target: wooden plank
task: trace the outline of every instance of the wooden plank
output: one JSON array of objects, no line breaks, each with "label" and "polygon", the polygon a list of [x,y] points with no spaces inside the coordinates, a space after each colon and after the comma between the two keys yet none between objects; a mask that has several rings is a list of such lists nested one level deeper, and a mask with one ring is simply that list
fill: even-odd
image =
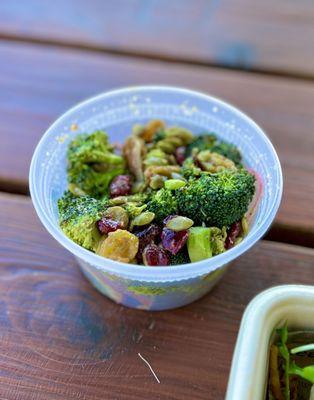
[{"label": "wooden plank", "polygon": [[[1,396],[8,399],[96,399],[210,399],[223,398],[228,376],[230,363],[238,328],[244,307],[255,294],[270,286],[287,283],[313,283],[314,250],[268,242],[260,242],[255,248],[235,262],[221,284],[209,295],[194,304],[178,310],[154,313],[128,309],[114,304],[94,290],[81,274],[73,258],[48,235],[35,216],[28,198],[0,195],[0,235],[1,239],[0,258],[1,277],[0,286],[0,317],[1,335],[0,348]],[[162,382],[158,385],[138,356],[139,352],[150,361]]]},{"label": "wooden plank", "polygon": [[[245,307],[255,294],[273,285],[290,283],[313,284],[314,250],[279,243],[261,242],[235,262],[219,286],[210,294],[192,305],[172,311],[154,313],[128,309],[113,303],[98,293],[81,274],[72,256],[57,244],[44,229],[36,217],[29,199],[10,195],[0,195],[0,266],[1,270],[0,287],[0,355],[1,397],[9,400],[70,399],[117,399],[121,400],[144,399],[222,399],[226,388],[232,354],[241,317]],[[138,358],[138,352],[147,358],[158,375],[161,385],[156,382],[145,364]]]},{"label": "wooden plank", "polygon": [[79,100],[114,87],[133,84],[146,84],[150,83],[180,85],[203,91],[225,99],[237,105],[264,127],[277,148],[283,165],[285,177],[285,188],[283,202],[276,221],[281,227],[288,227],[292,233],[297,230],[312,234],[310,241],[314,244],[314,209],[312,205],[314,198],[314,164],[313,160],[314,138],[314,118],[313,114],[314,94],[314,84],[286,79],[263,77],[258,75],[219,70],[211,68],[184,66],[158,62],[141,61],[131,58],[97,55],[85,52],[64,50],[57,47],[27,46],[1,42],[0,47],[0,89],[0,133],[1,137],[0,156],[0,186],[7,190],[26,191],[29,164],[34,147],[44,131],[55,118]]},{"label": "wooden plank", "polygon": [[5,37],[47,41],[114,51],[200,63],[218,64],[223,66],[309,76],[314,77],[314,4],[308,0],[277,0],[275,4],[272,0],[259,1],[241,0],[230,1],[186,0],[144,0],[118,0],[114,2],[94,0],[57,0],[53,2],[40,0],[31,0],[25,1],[11,0],[6,2],[0,2],[0,36]]}]

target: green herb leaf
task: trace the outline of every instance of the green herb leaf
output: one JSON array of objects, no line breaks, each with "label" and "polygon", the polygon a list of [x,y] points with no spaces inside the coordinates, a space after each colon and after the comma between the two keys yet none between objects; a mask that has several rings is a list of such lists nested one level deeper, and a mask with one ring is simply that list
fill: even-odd
[{"label": "green herb leaf", "polygon": [[314,384],[314,365],[307,366],[303,368],[301,368],[294,363],[296,362],[294,362],[290,365],[289,372],[290,374],[299,376],[308,381]]}]

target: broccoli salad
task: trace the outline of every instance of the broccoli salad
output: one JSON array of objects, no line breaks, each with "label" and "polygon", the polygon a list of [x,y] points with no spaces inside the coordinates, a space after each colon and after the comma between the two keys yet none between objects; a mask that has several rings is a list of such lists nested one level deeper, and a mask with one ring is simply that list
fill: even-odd
[{"label": "broccoli salad", "polygon": [[145,125],[134,125],[131,134],[122,145],[109,143],[107,134],[101,130],[88,134],[79,134],[70,142],[67,153],[68,161],[68,189],[58,201],[60,227],[67,236],[81,246],[101,256],[121,262],[152,266],[162,266],[182,264],[203,260],[222,253],[238,244],[248,232],[248,223],[247,219],[256,190],[255,185],[255,176],[243,166],[241,153],[236,146],[219,140],[214,133],[203,133],[196,135],[181,126],[166,126],[164,122],[159,120],[151,120]]}]

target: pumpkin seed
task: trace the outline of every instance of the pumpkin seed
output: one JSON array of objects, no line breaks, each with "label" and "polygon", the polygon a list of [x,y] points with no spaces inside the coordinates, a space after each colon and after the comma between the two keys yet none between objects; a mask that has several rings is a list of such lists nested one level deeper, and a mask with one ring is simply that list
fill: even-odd
[{"label": "pumpkin seed", "polygon": [[141,226],[146,225],[152,222],[155,217],[155,215],[153,212],[147,211],[145,212],[144,212],[139,215],[132,220],[130,228],[132,229],[135,226]]},{"label": "pumpkin seed", "polygon": [[174,150],[174,146],[170,143],[165,140],[161,140],[161,141],[157,143],[157,147],[162,150],[166,153],[167,153],[171,154]]},{"label": "pumpkin seed", "polygon": [[193,140],[193,135],[190,131],[186,129],[181,127],[174,126],[169,128],[166,131],[166,135],[167,139],[169,137],[176,136],[180,138],[181,140],[181,144],[183,144],[185,145],[189,143]]},{"label": "pumpkin seed", "polygon": [[174,231],[179,231],[186,230],[190,228],[191,228],[194,223],[193,220],[190,219],[186,217],[180,216],[176,216],[168,221],[166,225],[166,227]]},{"label": "pumpkin seed", "polygon": [[174,179],[181,180],[185,182],[186,182],[186,179],[181,175],[178,173],[174,172],[171,174],[171,178]]},{"label": "pumpkin seed", "polygon": [[110,204],[115,205],[113,206],[118,205],[124,204],[128,202],[128,200],[127,196],[117,196],[117,197],[110,199]]},{"label": "pumpkin seed", "polygon": [[162,159],[157,157],[152,156],[148,158],[144,161],[145,166],[149,166],[153,165],[157,166],[166,165],[168,164],[168,161],[166,159]]},{"label": "pumpkin seed", "polygon": [[158,175],[154,175],[150,180],[149,186],[153,189],[159,189],[163,187],[166,179],[164,176]]},{"label": "pumpkin seed", "polygon": [[176,165],[177,163],[175,156],[173,154],[169,154],[168,157],[169,164]]},{"label": "pumpkin seed", "polygon": [[185,182],[180,179],[168,179],[170,180],[165,181],[165,185],[166,189],[173,190],[181,188],[185,186],[186,184],[186,182]]},{"label": "pumpkin seed", "polygon": [[248,222],[245,216],[244,216],[241,221],[241,224],[244,236],[246,236],[249,230],[249,227]]},{"label": "pumpkin seed", "polygon": [[119,206],[112,206],[114,207],[110,207],[104,212],[104,216],[109,219],[113,220],[119,223],[122,229],[127,229],[127,228],[129,221],[128,213],[121,207]]},{"label": "pumpkin seed", "polygon": [[238,237],[237,239],[236,237],[235,244],[236,245],[237,245],[241,242],[243,241],[243,237]]},{"label": "pumpkin seed", "polygon": [[130,202],[142,203],[142,195],[140,194],[135,194],[137,193],[125,196],[118,196],[114,198],[110,199],[109,203],[114,206],[124,204]]},{"label": "pumpkin seed", "polygon": [[135,195],[144,191],[146,184],[144,182],[140,181],[133,183],[132,192],[133,195]]},{"label": "pumpkin seed", "polygon": [[181,139],[180,137],[172,136],[173,137],[169,136],[171,137],[167,138],[167,142],[171,144],[175,147],[179,147],[182,143]]},{"label": "pumpkin seed", "polygon": [[73,183],[69,183],[68,188],[70,192],[76,196],[83,196],[87,194],[80,188],[75,184]]}]

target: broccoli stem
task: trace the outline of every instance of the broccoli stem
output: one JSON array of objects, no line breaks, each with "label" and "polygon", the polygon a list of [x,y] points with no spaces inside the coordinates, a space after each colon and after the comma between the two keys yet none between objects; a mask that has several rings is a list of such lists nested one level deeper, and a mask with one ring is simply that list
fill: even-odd
[{"label": "broccoli stem", "polygon": [[189,234],[187,244],[188,252],[191,262],[195,262],[212,257],[211,233],[211,229],[204,227],[193,227],[189,229]]}]

